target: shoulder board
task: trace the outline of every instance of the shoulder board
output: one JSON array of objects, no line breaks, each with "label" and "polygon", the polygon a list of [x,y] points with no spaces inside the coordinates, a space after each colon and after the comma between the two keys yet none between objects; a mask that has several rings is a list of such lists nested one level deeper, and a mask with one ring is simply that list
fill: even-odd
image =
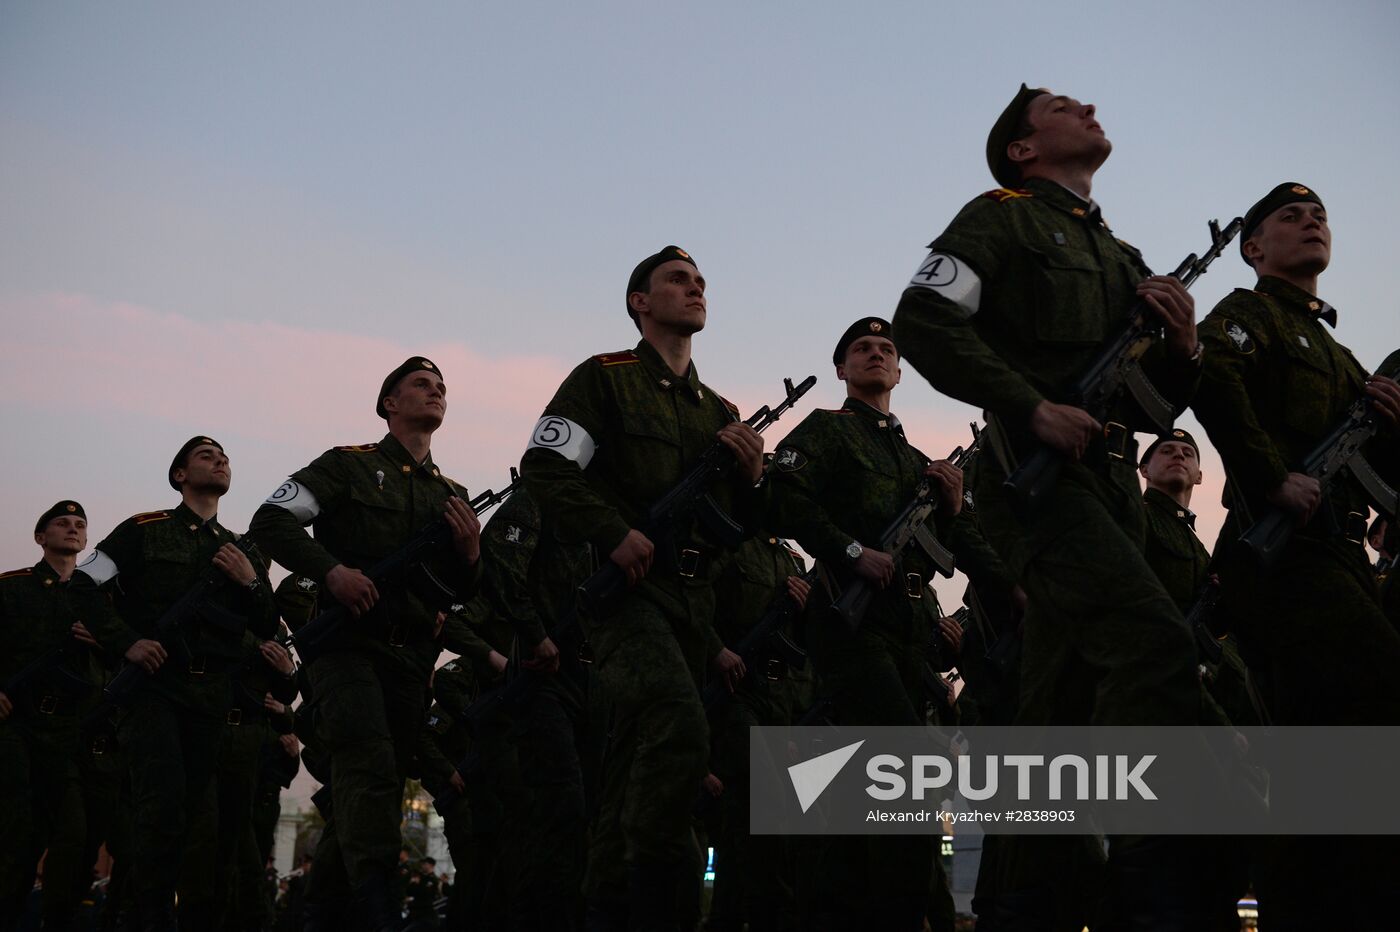
[{"label": "shoulder board", "polygon": [[815,409],[824,413],[842,415],[851,415],[855,413],[848,409],[843,408],[839,409]]},{"label": "shoulder board", "polygon": [[1141,256],[1141,251],[1136,247],[1121,238],[1115,238],[1119,245],[1123,247],[1134,255]]},{"label": "shoulder board", "polygon": [[333,449],[338,451],[362,453],[377,451],[378,443],[368,443],[370,444],[352,445],[338,446]]},{"label": "shoulder board", "polygon": [[154,511],[135,515],[130,519],[138,525],[143,525],[169,519],[172,515],[167,511]]},{"label": "shoulder board", "polygon": [[723,396],[719,396],[721,401],[727,409],[736,419],[740,418],[740,410],[736,405]]},{"label": "shoulder board", "polygon": [[629,350],[619,352],[595,355],[593,358],[598,361],[605,367],[635,363],[640,363],[640,357],[634,352]]},{"label": "shoulder board", "polygon": [[1009,200],[1021,198],[1034,198],[1033,192],[1028,189],[1017,189],[999,188],[984,193],[982,197],[993,199],[999,203],[1003,203]]},{"label": "shoulder board", "polygon": [[13,570],[0,574],[0,580],[6,579],[23,577],[33,575],[33,570],[31,566],[25,568]]}]

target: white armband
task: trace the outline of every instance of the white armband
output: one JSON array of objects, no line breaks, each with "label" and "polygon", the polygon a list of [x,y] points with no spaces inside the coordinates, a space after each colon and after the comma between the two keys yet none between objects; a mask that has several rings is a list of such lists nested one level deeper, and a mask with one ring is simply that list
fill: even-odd
[{"label": "white armband", "polygon": [[119,569],[113,560],[100,550],[95,550],[90,556],[75,568],[91,578],[99,587],[119,574]]},{"label": "white armband", "polygon": [[265,504],[271,504],[288,510],[303,527],[320,515],[321,507],[311,491],[294,480],[288,479],[265,500]]},{"label": "white armband", "polygon": [[927,288],[936,292],[957,306],[969,317],[977,313],[980,304],[981,284],[979,277],[966,263],[949,254],[932,251],[909,281],[909,286]]},{"label": "white armband", "polygon": [[566,418],[546,414],[536,424],[526,450],[536,448],[549,449],[577,463],[581,469],[586,468],[596,451],[596,444],[586,430],[576,423]]}]

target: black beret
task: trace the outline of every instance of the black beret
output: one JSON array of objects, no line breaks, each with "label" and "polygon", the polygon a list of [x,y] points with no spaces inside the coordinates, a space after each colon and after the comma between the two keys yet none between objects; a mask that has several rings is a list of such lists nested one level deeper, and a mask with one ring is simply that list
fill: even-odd
[{"label": "black beret", "polygon": [[70,500],[64,500],[57,503],[40,516],[35,526],[35,534],[41,533],[50,521],[56,518],[71,515],[86,519],[86,514],[80,503]]},{"label": "black beret", "polygon": [[682,260],[698,268],[693,258],[686,251],[675,245],[668,245],[658,252],[642,260],[634,269],[629,278],[624,299],[628,313],[635,321],[635,315],[630,304],[630,295],[635,292],[649,290],[649,279],[652,271],[664,263],[675,260]]},{"label": "black beret", "polygon": [[1244,244],[1263,221],[1275,211],[1288,204],[1296,202],[1311,202],[1323,206],[1319,196],[1306,186],[1293,182],[1285,182],[1278,185],[1250,208],[1245,216],[1239,242],[1241,258],[1245,257]]},{"label": "black beret", "polygon": [[853,323],[843,334],[837,344],[833,353],[833,364],[838,365],[843,365],[846,352],[850,345],[862,336],[873,335],[884,337],[892,340],[892,328],[890,323],[882,318],[874,317],[866,317]]},{"label": "black beret", "polygon": [[1174,428],[1170,432],[1157,436],[1146,449],[1140,460],[1140,465],[1146,465],[1155,451],[1163,442],[1182,442],[1190,445],[1196,452],[1198,460],[1200,456],[1199,446],[1190,433],[1180,428]]},{"label": "black beret", "polygon": [[1030,88],[1022,82],[1020,89],[995,122],[988,136],[986,151],[987,162],[993,176],[1000,185],[1009,188],[1019,185],[1022,179],[1019,168],[1007,157],[1007,148],[1017,137],[1017,130],[1029,103],[1037,97],[1050,92],[1044,88]]},{"label": "black beret", "polygon": [[189,439],[180,449],[172,461],[168,470],[168,481],[172,488],[178,491],[182,490],[180,484],[175,481],[173,474],[177,468],[184,468],[189,453],[201,445],[211,445],[223,452],[224,448],[216,441],[206,436],[201,435]]},{"label": "black beret", "polygon": [[427,358],[419,356],[413,356],[387,375],[383,382],[377,399],[375,411],[378,416],[387,420],[389,416],[383,405],[384,398],[389,395],[401,380],[411,373],[419,371],[427,371],[432,372],[442,377],[441,370]]}]

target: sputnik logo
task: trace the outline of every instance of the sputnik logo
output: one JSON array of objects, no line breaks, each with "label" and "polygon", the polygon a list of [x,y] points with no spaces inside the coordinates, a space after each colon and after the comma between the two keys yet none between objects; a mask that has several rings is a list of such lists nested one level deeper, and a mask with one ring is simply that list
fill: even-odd
[{"label": "sputnik logo", "polygon": [[788,767],[788,771],[802,811],[805,814],[865,742],[862,740]]}]

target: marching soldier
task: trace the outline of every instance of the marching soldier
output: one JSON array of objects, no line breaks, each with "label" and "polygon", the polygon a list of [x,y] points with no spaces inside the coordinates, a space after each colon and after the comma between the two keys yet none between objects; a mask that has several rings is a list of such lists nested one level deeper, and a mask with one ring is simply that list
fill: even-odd
[{"label": "marching soldier", "polygon": [[[1093,176],[1112,150],[1092,105],[1023,84],[988,136],[987,161],[1001,187],[971,201],[930,245],[931,251],[905,288],[894,319],[896,343],[906,358],[941,392],[984,409],[988,423],[974,491],[981,529],[1029,598],[1022,652],[1020,720],[1027,723],[1192,724],[1200,708],[1194,646],[1180,614],[1141,554],[1145,527],[1132,429],[1144,419],[1127,397],[1102,425],[1079,407],[1058,403],[1139,297],[1162,319],[1166,337],[1143,358],[1144,370],[1160,394],[1182,409],[1196,388],[1201,358],[1192,300],[1176,278],[1151,275],[1137,250],[1113,236],[1091,194]],[[1160,912],[1154,904],[1179,902],[1180,887],[1190,882],[1158,844],[1121,841],[1112,847],[1113,911],[1125,916]],[[1021,879],[1026,890],[1007,894],[1006,928],[1058,914],[1065,928],[1079,929],[1088,917],[1083,895],[1069,893],[1077,881],[1054,882],[1032,861]],[[1044,444],[1069,461],[1037,514],[1017,514],[1002,484],[1019,462]],[[1084,688],[1065,696],[1062,684],[1077,679]],[[1053,857],[1052,870],[1072,862]]]},{"label": "marching soldier", "polygon": [[[859,576],[878,590],[859,630],[853,633],[835,613],[820,612],[808,622],[808,646],[818,674],[845,724],[918,725],[925,721],[920,667],[939,616],[928,584],[934,567],[919,551],[899,557],[878,550],[879,536],[928,476],[940,494],[935,520],[944,537],[963,503],[962,472],[947,462],[933,462],[908,442],[898,418],[890,412],[890,397],[902,374],[888,321],[868,316],[852,324],[839,339],[833,355],[837,378],[847,383],[848,396],[841,410],[813,412],[781,442],[773,462],[773,523],[776,531],[790,536],[828,570],[827,591],[819,601],[829,604],[844,584]],[[935,854],[931,838],[835,839],[843,864],[822,882],[825,921],[855,921],[860,917],[881,917],[875,924],[888,929],[918,929],[925,914]]]},{"label": "marching soldier", "polygon": [[631,588],[612,609],[586,626],[601,688],[613,714],[604,768],[601,806],[591,843],[586,888],[595,925],[605,928],[671,929],[677,921],[679,896],[696,855],[689,817],[708,757],[707,726],[697,690],[707,669],[733,683],[743,677],[743,664],[714,631],[712,579],[719,550],[699,526],[676,528],[673,545],[658,547],[637,527],[647,508],[681,478],[685,469],[718,439],[732,450],[739,464],[731,482],[717,484],[713,491],[720,504],[760,509],[762,496],[752,490],[762,475],[762,440],[712,388],[701,382],[691,358],[692,339],[706,324],[705,280],[691,256],[673,245],[639,262],[627,284],[626,309],[643,336],[634,350],[597,356],[579,365],[559,388],[536,426],[521,469],[543,518],[570,539],[584,540],[625,574]]},{"label": "marching soldier", "polygon": [[[435,363],[415,355],[387,375],[376,398],[376,413],[388,422],[388,432],[379,443],[334,448],[291,476],[254,515],[252,530],[277,562],[320,586],[323,607],[334,601],[349,608],[355,619],[307,668],[316,702],[316,742],[329,761],[331,813],[320,841],[307,897],[308,922],[327,922],[353,889],[358,917],[371,928],[393,927],[400,917],[389,895],[390,874],[398,854],[403,786],[422,722],[429,676],[439,651],[437,622],[438,608],[412,587],[381,591],[363,571],[410,540],[423,527],[443,517],[451,527],[451,549],[428,560],[432,573],[460,595],[469,594],[479,575],[479,523],[458,486],[441,473],[431,457],[430,442],[446,413],[446,384]],[[314,525],[314,539],[302,529]]]},{"label": "marching soldier", "polygon": [[261,638],[273,636],[278,617],[262,559],[250,559],[233,543],[238,536],[217,521],[218,503],[231,484],[231,465],[221,445],[205,435],[187,440],[170,463],[166,478],[183,499],[176,508],[139,514],[119,524],[81,568],[111,592],[116,611],[95,635],[107,650],[144,669],[151,676],[134,694],[118,733],[129,766],[132,828],[122,851],[131,864],[127,890],[145,928],[174,929],[174,898],[187,831],[213,774],[230,688],[230,672],[241,662],[240,643],[244,632],[200,618],[178,631],[179,645],[152,638],[165,611],[215,566],[227,580],[209,599]]},{"label": "marching soldier", "polygon": [[[1284,181],[1249,209],[1241,235],[1241,255],[1259,277],[1253,289],[1238,289],[1223,299],[1201,324],[1208,362],[1194,409],[1222,457],[1228,476],[1226,503],[1229,513],[1216,548],[1224,600],[1245,658],[1260,680],[1274,724],[1400,724],[1400,690],[1392,674],[1400,663],[1400,636],[1383,614],[1363,546],[1368,502],[1360,487],[1344,475],[1324,497],[1318,481],[1296,470],[1303,457],[1327,436],[1358,397],[1367,396],[1387,428],[1364,451],[1374,466],[1394,482],[1397,474],[1397,426],[1400,422],[1400,386],[1387,377],[1370,376],[1329,331],[1338,324],[1338,311],[1318,296],[1318,278],[1330,263],[1331,234],[1321,197],[1304,185]],[[1394,880],[1395,858],[1361,839],[1337,840],[1337,851],[1319,859],[1305,856],[1317,848],[1318,839],[1288,839],[1277,853],[1277,864],[1258,880],[1262,918],[1272,928],[1316,928],[1319,924],[1359,926],[1366,921],[1359,915],[1347,924],[1332,911],[1371,902]],[[1240,534],[1272,508],[1280,508],[1293,515],[1298,527],[1271,570],[1261,572],[1235,543]]]},{"label": "marching soldier", "polygon": [[87,519],[81,504],[62,500],[39,517],[33,535],[43,554],[35,566],[0,574],[0,800],[0,920],[0,930],[15,929],[34,883],[36,867],[46,847],[61,853],[46,860],[42,916],[46,927],[61,928],[70,920],[88,881],[92,861],[81,863],[85,848],[84,800],[78,767],[82,745],[78,719],[83,699],[94,691],[84,646],[97,647],[87,624],[105,608],[89,577],[75,571],[77,557],[87,545]]}]

